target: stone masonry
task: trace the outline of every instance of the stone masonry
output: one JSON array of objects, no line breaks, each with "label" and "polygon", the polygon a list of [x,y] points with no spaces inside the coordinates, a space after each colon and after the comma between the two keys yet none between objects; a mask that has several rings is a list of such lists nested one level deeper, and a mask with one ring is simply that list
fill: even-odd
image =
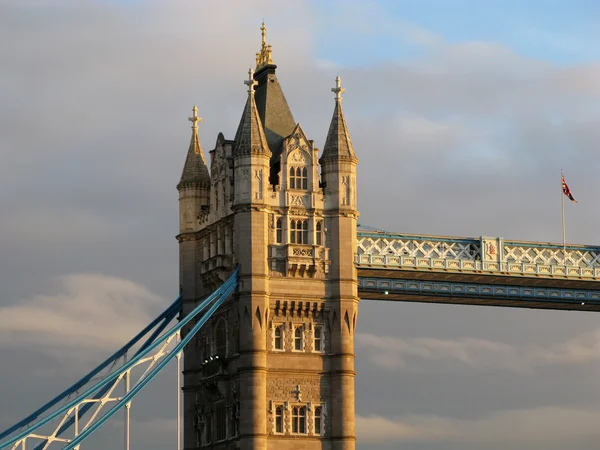
[{"label": "stone masonry", "polygon": [[334,88],[334,111],[322,153],[294,120],[276,76],[271,47],[266,42],[266,27],[262,24],[262,48],[256,55],[256,69],[248,73],[246,103],[234,140],[229,140],[219,133],[207,164],[200,144],[197,109],[192,112],[192,136],[178,190],[180,209],[180,281],[186,314],[225,280],[235,267],[239,267],[239,288],[194,338],[184,351],[184,449],[303,450],[355,450],[354,403],[354,334],[358,311],[357,276],[352,257],[356,249],[356,158],[342,110],[340,77]]}]

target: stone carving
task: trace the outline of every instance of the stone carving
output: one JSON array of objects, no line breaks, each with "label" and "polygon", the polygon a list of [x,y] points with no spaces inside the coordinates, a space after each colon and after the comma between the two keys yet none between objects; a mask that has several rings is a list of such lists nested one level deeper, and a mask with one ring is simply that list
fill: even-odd
[{"label": "stone carving", "polygon": [[308,206],[308,196],[306,195],[291,195],[290,198],[290,205],[293,206],[304,206],[304,207]]},{"label": "stone carving", "polygon": [[313,249],[311,248],[294,247],[293,249],[292,247],[292,256],[311,257],[313,254]]}]

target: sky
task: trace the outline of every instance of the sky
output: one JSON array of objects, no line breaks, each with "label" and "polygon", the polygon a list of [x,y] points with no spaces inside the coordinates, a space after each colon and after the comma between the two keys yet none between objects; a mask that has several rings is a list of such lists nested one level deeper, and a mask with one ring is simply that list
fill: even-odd
[{"label": "sky", "polygon": [[[357,156],[360,223],[396,232],[561,242],[560,169],[579,203],[565,203],[568,243],[599,244],[598,226],[600,109],[600,3],[591,0],[518,2],[449,0],[391,1],[233,1],[1,0],[0,9],[0,290],[0,430],[18,421],[117,349],[169,304],[178,292],[178,206],[176,189],[190,138],[188,117],[196,104],[203,119],[199,133],[205,152],[213,148],[218,131],[232,139],[246,99],[245,78],[260,44],[260,22],[265,19],[278,77],[295,118],[321,149],[333,110],[333,79],[340,74],[344,88],[344,111]],[[600,441],[600,327],[594,314],[361,301],[356,340],[356,398],[358,450],[472,450],[529,449],[536,450],[589,450]],[[134,405],[133,446],[155,450],[175,443],[175,367],[154,382]],[[100,431],[88,448],[101,449],[120,441],[119,424]]]}]

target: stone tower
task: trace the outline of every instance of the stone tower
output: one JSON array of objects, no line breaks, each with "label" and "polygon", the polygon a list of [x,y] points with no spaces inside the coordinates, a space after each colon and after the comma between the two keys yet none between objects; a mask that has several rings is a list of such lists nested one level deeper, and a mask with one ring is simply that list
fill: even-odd
[{"label": "stone tower", "polygon": [[210,154],[210,171],[206,164],[198,136],[198,118],[194,107],[192,138],[178,190],[180,202],[180,281],[186,314],[224,281],[236,265],[240,268],[238,292],[223,305],[186,348],[184,358],[184,448],[263,450],[308,449],[355,450],[354,404],[354,334],[358,310],[357,275],[354,260],[357,221],[356,186],[356,158],[343,115],[340,78],[336,79],[334,111],[322,155],[293,117],[278,81],[263,23],[261,51],[256,54],[256,71],[249,70],[246,102],[234,140],[228,140],[220,133]]}]

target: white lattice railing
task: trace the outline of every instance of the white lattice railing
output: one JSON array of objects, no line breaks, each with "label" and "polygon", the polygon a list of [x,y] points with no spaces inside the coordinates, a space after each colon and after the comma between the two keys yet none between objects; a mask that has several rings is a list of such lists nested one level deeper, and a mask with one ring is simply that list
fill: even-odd
[{"label": "white lattice railing", "polygon": [[501,238],[482,237],[478,239],[447,237],[393,234],[380,232],[365,232],[359,231],[357,235],[357,251],[355,261],[359,268],[364,267],[396,268],[401,269],[479,272],[509,275],[574,277],[600,280],[600,247],[567,245],[564,250],[562,245],[530,242],[505,241]]}]

